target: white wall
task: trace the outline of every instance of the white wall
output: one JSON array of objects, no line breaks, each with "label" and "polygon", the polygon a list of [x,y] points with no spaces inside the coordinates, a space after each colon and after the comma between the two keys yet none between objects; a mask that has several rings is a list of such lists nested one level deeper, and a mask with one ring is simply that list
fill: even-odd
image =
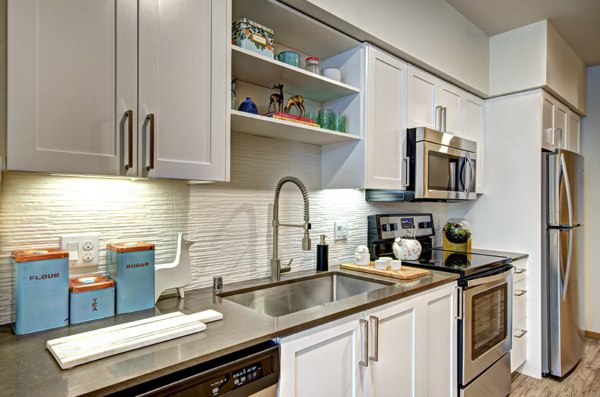
[{"label": "white wall", "polygon": [[486,157],[485,175],[486,193],[473,203],[456,204],[447,208],[447,217],[465,217],[473,227],[473,247],[525,253],[529,254],[527,265],[527,324],[528,338],[527,361],[520,371],[530,376],[541,378],[541,204],[541,153],[540,142],[541,120],[541,89],[522,93],[490,99],[486,102],[485,121],[485,143]]},{"label": "white wall", "polygon": [[490,55],[489,92],[490,96],[497,96],[541,87],[545,87],[556,97],[580,113],[586,113],[585,82],[585,66],[583,62],[575,53],[547,20],[544,20],[490,37],[490,44],[489,49]]},{"label": "white wall", "polygon": [[489,37],[444,0],[345,0],[284,0],[284,2],[296,7],[337,28],[348,33],[362,41],[366,40],[404,59],[481,95],[488,95],[489,59]]},{"label": "white wall", "polygon": [[546,49],[547,21],[541,21],[490,37],[490,77],[489,87],[491,96],[495,96],[520,91],[524,89],[543,86],[546,81]]},{"label": "white wall", "polygon": [[597,306],[600,301],[600,268],[597,249],[600,236],[600,185],[597,180],[600,173],[600,156],[598,152],[600,148],[600,66],[587,68],[587,99],[589,110],[588,116],[582,119],[581,151],[585,159],[584,185],[585,189],[584,197],[585,201],[585,284],[586,297],[585,301],[586,313],[586,330],[600,333],[600,311]]},{"label": "white wall", "polygon": [[[86,231],[101,232],[101,271],[104,267],[104,248],[109,241],[137,240],[155,242],[157,263],[170,262],[174,256],[176,232],[184,230],[186,237],[198,242],[191,247],[193,281],[189,289],[210,287],[214,273],[223,275],[225,283],[267,276],[269,272],[268,262],[271,251],[271,222],[274,187],[281,176],[292,175],[299,177],[310,190],[310,218],[312,225],[313,251],[301,251],[301,233],[294,229],[282,228],[280,232],[280,255],[282,259],[294,258],[293,271],[315,268],[315,247],[320,234],[332,235],[334,221],[348,221],[349,237],[347,241],[330,242],[330,264],[351,261],[356,246],[366,243],[367,215],[380,212],[432,212],[437,226],[437,236],[441,236],[439,227],[445,220],[445,207],[440,204],[398,204],[374,205],[366,203],[362,191],[352,189],[320,190],[320,146],[234,133],[232,137],[231,183],[189,185],[185,182],[164,180],[134,181],[121,179],[81,178],[19,173],[4,173],[0,201],[0,324],[14,320],[14,290],[10,252],[15,249],[59,246],[59,234]],[[299,189],[286,183],[281,197],[280,216],[283,223],[301,222],[303,206]]]}]

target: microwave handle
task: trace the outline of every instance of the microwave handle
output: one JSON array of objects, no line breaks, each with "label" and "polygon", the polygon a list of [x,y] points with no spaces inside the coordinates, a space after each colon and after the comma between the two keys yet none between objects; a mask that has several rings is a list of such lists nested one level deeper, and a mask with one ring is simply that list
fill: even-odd
[{"label": "microwave handle", "polygon": [[466,190],[467,197],[471,192],[475,181],[475,166],[473,165],[473,161],[468,157],[467,156],[467,161],[469,165],[470,169],[470,180]]},{"label": "microwave handle", "polygon": [[402,187],[405,188],[409,185],[410,173],[410,159],[409,157],[405,157],[403,158],[402,159],[402,164],[403,170],[401,180]]}]

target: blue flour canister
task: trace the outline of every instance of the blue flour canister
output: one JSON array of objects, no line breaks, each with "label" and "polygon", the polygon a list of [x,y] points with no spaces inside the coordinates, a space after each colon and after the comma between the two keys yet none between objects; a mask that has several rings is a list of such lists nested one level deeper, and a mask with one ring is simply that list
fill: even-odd
[{"label": "blue flour canister", "polygon": [[119,314],[153,308],[155,301],[154,297],[155,283],[155,248],[154,244],[138,242],[132,243],[115,243],[107,245],[107,265],[113,279],[116,283],[116,312]]},{"label": "blue flour canister", "polygon": [[38,249],[36,250],[22,250],[12,252],[12,260],[16,278],[16,321],[13,325],[14,330],[17,335],[30,333],[68,325],[69,317],[69,280],[68,276],[69,266],[68,252],[55,249]]},{"label": "blue flour canister", "polygon": [[105,276],[90,275],[69,279],[70,301],[69,309],[70,317],[70,323],[73,324],[114,316],[115,312],[115,294],[114,281]]}]

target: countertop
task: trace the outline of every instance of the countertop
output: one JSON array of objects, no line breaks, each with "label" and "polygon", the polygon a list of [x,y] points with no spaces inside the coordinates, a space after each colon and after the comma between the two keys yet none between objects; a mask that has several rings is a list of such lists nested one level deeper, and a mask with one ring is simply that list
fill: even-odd
[{"label": "countertop", "polygon": [[478,254],[510,258],[512,262],[522,259],[528,258],[529,254],[511,252],[491,250],[483,249],[479,249],[475,248],[470,250],[471,253]]},{"label": "countertop", "polygon": [[[215,295],[210,289],[188,291],[183,301],[175,297],[159,300],[154,309],[132,313],[29,335],[16,336],[9,325],[0,326],[0,396],[63,396],[102,395],[120,390],[224,355],[268,340],[302,331],[361,311],[406,297],[455,281],[458,277],[454,274],[437,271],[416,280],[405,281],[354,272],[331,267],[331,271],[354,274],[368,278],[384,280],[395,284],[380,289],[277,318],[273,318]],[[208,324],[205,331],[113,356],[66,370],[61,369],[45,346],[47,340],[176,311],[191,313],[214,308],[225,316],[222,320]],[[247,282],[225,285],[224,292],[270,283],[266,278]],[[301,277],[311,277],[316,272],[299,272],[286,275],[281,280],[290,280]]]}]

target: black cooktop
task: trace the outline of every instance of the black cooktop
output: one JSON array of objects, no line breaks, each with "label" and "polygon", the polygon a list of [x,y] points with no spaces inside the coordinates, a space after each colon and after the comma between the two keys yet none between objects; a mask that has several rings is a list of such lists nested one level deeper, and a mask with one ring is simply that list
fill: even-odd
[{"label": "black cooktop", "polygon": [[460,274],[461,278],[466,278],[477,275],[480,276],[484,273],[493,272],[500,269],[510,267],[511,259],[506,257],[480,254],[466,252],[446,251],[440,248],[433,248],[422,252],[420,258],[415,261],[402,261],[410,266],[421,267],[435,270],[446,271]]}]

